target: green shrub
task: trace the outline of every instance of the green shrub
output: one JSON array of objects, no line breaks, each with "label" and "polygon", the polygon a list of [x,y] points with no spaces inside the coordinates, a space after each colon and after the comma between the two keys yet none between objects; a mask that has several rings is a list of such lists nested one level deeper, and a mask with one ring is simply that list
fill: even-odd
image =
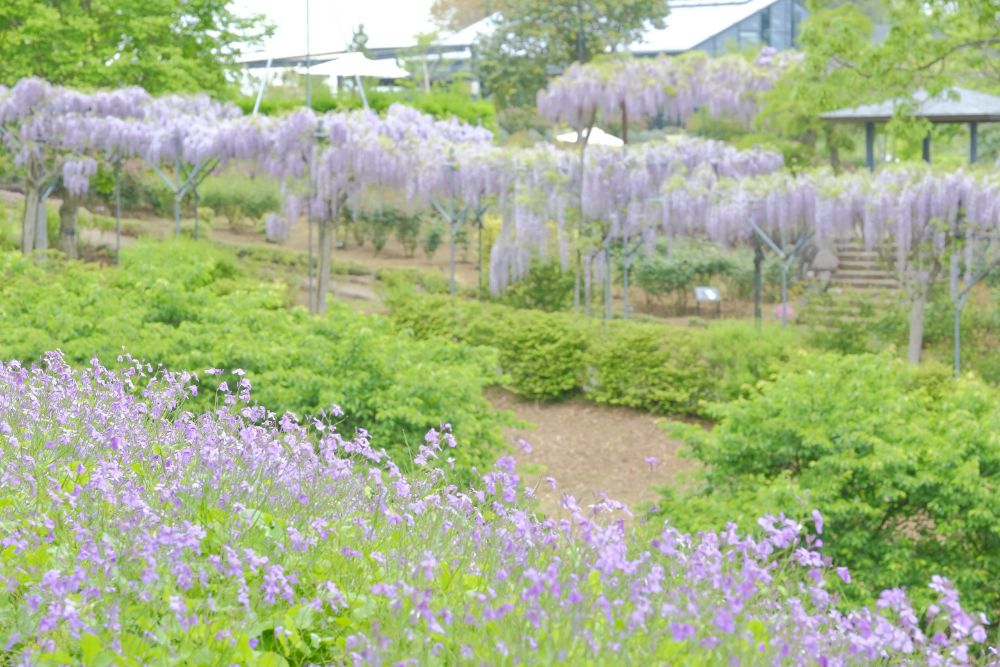
[{"label": "green shrub", "polygon": [[442,222],[435,220],[426,228],[424,234],[421,246],[426,255],[428,260],[432,259],[437,250],[445,239],[445,230]]},{"label": "green shrub", "polygon": [[555,399],[577,391],[598,402],[640,408],[660,414],[704,415],[709,402],[734,399],[749,394],[758,381],[769,378],[800,344],[795,330],[769,327],[760,330],[746,323],[718,323],[697,329],[667,324],[617,321],[606,323],[583,319],[569,313],[545,313],[440,296],[418,295],[401,281],[386,301],[399,328],[411,330],[419,338],[438,337],[496,349],[510,389],[532,398]]},{"label": "green shrub", "polygon": [[403,294],[409,293],[418,288],[426,294],[448,294],[450,290],[450,281],[449,277],[435,271],[425,271],[414,268],[381,268],[376,273],[376,279],[383,283],[390,293],[399,292]]},{"label": "green shrub", "polygon": [[691,333],[672,327],[667,329],[657,326],[613,322],[608,324],[595,340],[591,340],[587,359],[590,371],[590,384],[586,387],[588,397],[602,403],[638,408],[661,414],[697,412],[697,406],[710,382],[704,359],[692,343]]},{"label": "green shrub", "polygon": [[217,214],[225,218],[229,226],[238,226],[261,220],[266,214],[280,209],[281,205],[279,188],[276,182],[269,178],[259,176],[251,177],[237,170],[232,170],[221,174],[208,177],[199,188],[201,204],[212,209]]},{"label": "green shrub", "polygon": [[394,235],[404,248],[407,256],[413,256],[419,241],[419,236],[422,226],[422,219],[419,215],[391,207],[384,207],[366,216],[365,225],[355,225],[355,229],[362,229],[371,240],[376,255],[382,250],[390,237]]},{"label": "green shrub", "polygon": [[888,355],[801,354],[775,380],[764,382],[750,398],[715,407],[714,414],[720,421],[714,430],[675,424],[670,431],[690,443],[692,454],[704,464],[700,487],[691,493],[665,495],[660,510],[682,529],[706,528],[723,515],[748,527],[763,513],[782,511],[803,518],[815,507],[823,509],[833,559],[848,566],[872,593],[886,587],[908,586],[916,600],[929,601],[925,584],[934,573],[954,579],[971,607],[1000,611],[1000,510],[1000,394],[975,379],[951,380],[945,367],[912,367]]},{"label": "green shrub", "polygon": [[[79,262],[51,262],[39,267],[15,254],[0,255],[0,358],[33,361],[46,351],[61,348],[71,362],[84,365],[95,355],[111,363],[124,348],[134,355],[175,369],[242,368],[258,390],[254,392],[263,405],[279,413],[290,410],[303,417],[339,404],[347,416],[339,427],[349,435],[357,425],[371,429],[376,446],[416,449],[429,429],[450,421],[464,447],[454,455],[463,467],[488,463],[503,441],[500,429],[509,419],[496,413],[481,394],[484,386],[495,381],[496,354],[489,350],[400,335],[385,318],[359,315],[343,304],[333,303],[327,315],[316,317],[299,308],[287,309],[287,288],[281,283],[264,284],[252,278],[234,252],[207,244],[181,241],[123,249],[121,267],[100,269]],[[216,397],[208,393],[195,398],[195,407],[210,408]]]},{"label": "green shrub", "polygon": [[388,299],[397,325],[410,330],[420,338],[442,337],[480,347],[496,348],[506,387],[528,398],[549,400],[561,397],[581,387],[585,341],[583,331],[568,319],[541,316],[537,313],[442,296],[420,296],[397,291]]},{"label": "green shrub", "polygon": [[505,290],[501,298],[502,303],[518,308],[534,309],[546,311],[556,311],[565,310],[571,305],[574,285],[573,273],[564,272],[558,262],[555,262],[534,262],[526,276]]},{"label": "green shrub", "polygon": [[[553,399],[562,397],[576,390],[581,384],[581,372],[586,344],[585,337],[580,329],[551,318],[540,318],[526,312],[517,312],[497,333],[494,344],[498,349],[502,370],[510,377],[509,387],[522,396],[533,399]],[[482,322],[477,322],[475,326],[482,326]]]}]

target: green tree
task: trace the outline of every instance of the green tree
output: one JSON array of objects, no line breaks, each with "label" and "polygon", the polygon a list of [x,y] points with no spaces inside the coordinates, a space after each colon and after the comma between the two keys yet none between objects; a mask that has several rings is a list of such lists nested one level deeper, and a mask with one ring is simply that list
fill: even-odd
[{"label": "green tree", "polygon": [[[840,150],[850,145],[850,132],[823,122],[818,115],[836,108],[900,97],[905,98],[922,88],[936,95],[957,81],[968,83],[995,80],[1000,64],[1000,26],[995,19],[1000,8],[998,0],[975,0],[959,3],[933,0],[929,2],[869,0],[861,3],[838,0],[812,0],[809,19],[803,24],[799,44],[805,54],[801,64],[789,72],[767,96],[759,121],[767,129],[785,138],[794,139],[814,150],[822,139],[834,165],[838,164]],[[915,119],[909,106],[901,104],[888,128],[895,147],[894,152],[903,157],[919,158],[921,141],[930,128],[926,121]],[[875,21],[881,24],[877,36]]]},{"label": "green tree", "polygon": [[544,86],[551,75],[574,62],[587,62],[598,55],[621,48],[639,38],[643,31],[651,27],[662,28],[668,10],[664,0],[510,0],[497,16],[496,28],[491,35],[483,35],[478,41],[480,75],[487,91],[501,107],[512,106],[534,107],[536,92]]},{"label": "green tree", "polygon": [[234,11],[229,0],[6,0],[0,4],[0,59],[4,64],[0,77],[0,83],[9,85],[26,76],[38,76],[59,84],[81,87],[111,87],[138,85],[153,93],[200,90],[219,92],[226,88],[242,47],[254,44],[273,30],[260,15],[244,16]]},{"label": "green tree", "polygon": [[488,16],[494,12],[502,11],[507,4],[507,0],[435,0],[431,8],[431,16],[436,24],[447,30],[460,30]]}]

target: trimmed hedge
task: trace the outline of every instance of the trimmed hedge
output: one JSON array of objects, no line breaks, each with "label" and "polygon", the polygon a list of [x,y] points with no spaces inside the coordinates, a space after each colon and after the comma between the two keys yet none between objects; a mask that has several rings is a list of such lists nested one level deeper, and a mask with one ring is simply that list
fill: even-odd
[{"label": "trimmed hedge", "polygon": [[754,326],[738,322],[714,323],[704,329],[649,322],[588,320],[566,313],[547,313],[442,296],[396,291],[386,300],[398,329],[410,331],[419,338],[441,337],[477,346],[496,347],[506,387],[525,397],[553,401],[576,393],[600,403],[632,407],[660,414],[707,415],[707,404],[744,397],[761,380],[768,379],[799,345],[798,332],[771,327],[758,331]]}]

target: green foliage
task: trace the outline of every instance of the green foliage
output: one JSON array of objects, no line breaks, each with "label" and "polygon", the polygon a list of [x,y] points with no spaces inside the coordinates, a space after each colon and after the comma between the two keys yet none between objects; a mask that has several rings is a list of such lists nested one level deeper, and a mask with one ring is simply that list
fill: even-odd
[{"label": "green foliage", "polygon": [[926,603],[926,583],[936,572],[955,580],[969,605],[994,611],[1000,610],[1000,562],[993,557],[1000,545],[1000,437],[1000,414],[997,391],[974,379],[951,380],[943,367],[912,367],[887,355],[800,355],[786,372],[763,384],[751,397],[713,409],[719,423],[713,431],[677,424],[671,431],[689,442],[693,455],[705,465],[700,487],[692,492],[666,495],[660,510],[684,530],[709,526],[719,517],[737,518],[746,528],[761,513],[783,511],[792,516],[806,517],[813,507],[822,507],[833,560],[848,566],[871,594],[884,587],[908,586],[913,597]]},{"label": "green foliage", "polygon": [[252,176],[233,170],[222,174],[208,177],[199,188],[201,204],[212,209],[218,214],[225,217],[230,226],[237,226],[248,221],[254,223],[262,220],[267,213],[279,210],[281,206],[279,187],[272,179],[260,176]]},{"label": "green foliage", "polygon": [[506,290],[501,297],[502,303],[518,308],[536,309],[546,311],[558,311],[567,309],[572,303],[574,274],[563,271],[558,261],[535,262],[525,276]]},{"label": "green foliage", "polygon": [[384,248],[390,237],[394,235],[403,247],[407,256],[412,257],[416,250],[423,225],[423,218],[418,214],[391,207],[383,207],[366,215],[363,227],[372,243],[376,255]]},{"label": "green foliage", "polygon": [[583,330],[564,318],[445,296],[419,296],[406,291],[396,291],[388,300],[395,320],[400,328],[410,329],[419,339],[445,338],[480,347],[491,347],[496,349],[506,386],[517,393],[533,399],[555,399],[577,390],[582,381],[584,343]]},{"label": "green foliage", "polygon": [[424,231],[421,247],[429,260],[432,259],[437,250],[441,245],[445,237],[445,231],[443,223],[436,219],[429,224]]},{"label": "green foliage", "polygon": [[[356,425],[370,428],[378,447],[415,449],[428,429],[450,421],[465,448],[456,455],[463,466],[485,463],[502,442],[499,427],[504,421],[482,397],[482,388],[494,380],[495,354],[441,341],[420,341],[398,333],[385,318],[359,315],[337,303],[322,318],[289,307],[285,284],[262,284],[247,274],[247,264],[232,253],[203,243],[174,242],[123,249],[120,269],[101,269],[73,262],[51,263],[40,268],[12,253],[0,257],[0,357],[33,361],[47,350],[60,348],[73,363],[86,363],[95,355],[110,363],[125,347],[130,354],[177,369],[242,368],[255,385],[257,399],[271,410],[309,416],[338,403],[347,415],[342,427],[349,434]],[[206,394],[196,398],[200,407],[210,406],[216,398]]]},{"label": "green foliage", "polygon": [[659,0],[594,0],[584,3],[573,0],[511,0],[503,7],[493,34],[480,37],[477,43],[479,71],[487,93],[493,96],[499,106],[534,106],[536,92],[545,86],[552,71],[560,69],[574,62],[587,62],[596,56],[634,42],[648,26],[663,28],[667,5]]},{"label": "green foliage", "polygon": [[376,272],[376,277],[387,289],[391,293],[396,292],[407,293],[417,288],[428,294],[437,294],[441,295],[448,294],[450,289],[450,281],[448,277],[440,273],[429,271],[424,271],[414,268],[396,268],[392,269],[384,268]]},{"label": "green foliage", "polygon": [[[798,42],[805,55],[803,62],[787,73],[764,97],[765,103],[758,120],[759,126],[783,139],[799,142],[803,146],[802,159],[811,160],[823,143],[834,166],[841,161],[841,151],[851,147],[852,129],[821,121],[821,112],[899,97],[907,98],[922,88],[936,94],[958,81],[978,88],[991,79],[996,43],[1000,33],[995,17],[997,7],[995,2],[930,3],[915,12],[910,4],[879,1],[864,3],[817,0],[809,3],[810,15],[803,24]],[[930,126],[925,120],[915,118],[913,105],[900,105],[887,128],[889,152],[896,158],[920,160],[921,143]],[[875,40],[875,22],[885,29]]]},{"label": "green foliage", "polygon": [[672,325],[621,321],[600,323],[565,313],[546,313],[445,297],[416,295],[410,291],[395,291],[388,300],[392,317],[401,329],[412,331],[418,338],[441,338],[496,348],[508,388],[530,398],[555,399],[578,392],[597,402],[634,407],[660,414],[705,415],[707,402],[730,400],[746,395],[759,380],[769,377],[787,358],[798,342],[794,331],[768,327],[762,331],[742,323],[717,323],[703,330]]},{"label": "green foliage", "polygon": [[[633,269],[634,282],[651,298],[657,301],[672,294],[677,312],[683,312],[695,285],[715,285],[721,280],[725,282],[727,297],[735,299],[750,299],[753,295],[753,252],[745,248],[725,249],[713,244],[675,240],[668,246],[666,240],[661,240],[653,254],[647,255],[640,254]],[[780,261],[770,253],[765,259],[763,267],[762,286],[765,299],[774,298],[780,284]]]},{"label": "green foliage", "polygon": [[236,58],[241,49],[258,43],[271,29],[259,15],[245,16],[234,11],[229,1],[211,0],[117,0],[113,2],[92,2],[88,0],[5,0],[0,6],[0,58],[4,64],[0,83],[10,85],[23,77],[40,75],[54,83],[84,88],[138,85],[155,94],[168,91],[196,91],[225,92],[229,85],[227,76],[237,70]]}]

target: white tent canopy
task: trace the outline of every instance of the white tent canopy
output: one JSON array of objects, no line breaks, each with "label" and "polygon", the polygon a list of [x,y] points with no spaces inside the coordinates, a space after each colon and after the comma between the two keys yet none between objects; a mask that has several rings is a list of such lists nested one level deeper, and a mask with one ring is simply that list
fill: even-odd
[{"label": "white tent canopy", "polygon": [[316,75],[338,77],[370,77],[382,79],[392,79],[403,78],[411,76],[408,71],[400,67],[392,60],[371,60],[362,53],[358,52],[350,52],[339,56],[332,60],[310,66],[309,73]]},{"label": "white tent canopy", "polygon": [[[624,141],[621,139],[612,135],[597,127],[593,127],[587,137],[587,141],[588,145],[619,147],[624,146]],[[576,131],[566,133],[555,136],[558,141],[570,143],[576,143],[579,137]]]}]

